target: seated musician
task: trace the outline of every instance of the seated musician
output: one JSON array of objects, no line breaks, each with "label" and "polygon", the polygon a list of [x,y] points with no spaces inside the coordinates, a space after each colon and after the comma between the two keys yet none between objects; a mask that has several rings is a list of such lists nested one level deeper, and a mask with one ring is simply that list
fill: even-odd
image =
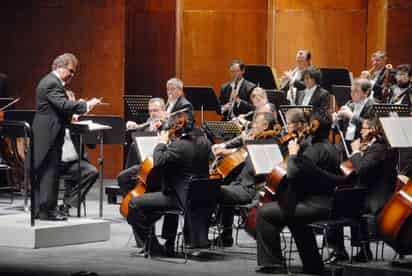
[{"label": "seated musician", "polygon": [[339,124],[339,126],[343,133],[346,144],[350,145],[351,142],[360,137],[361,121],[363,118],[372,116],[374,100],[369,97],[371,89],[371,85],[370,81],[364,78],[358,78],[354,80],[351,90],[351,97],[352,99],[343,106],[340,109],[334,116],[334,121]]},{"label": "seated musician", "polygon": [[311,65],[311,52],[306,49],[302,49],[297,51],[296,58],[296,66],[293,70],[285,71],[280,80],[281,82],[281,90],[286,92],[286,98],[289,100],[290,104],[295,105],[296,93],[297,90],[301,90],[305,89],[305,86],[303,78],[303,70]]},{"label": "seated musician", "polygon": [[183,90],[184,85],[182,81],[182,80],[176,78],[172,78],[167,81],[166,87],[167,85],[167,97],[166,110],[168,114],[185,109],[187,109],[186,113],[187,112],[192,113],[193,111],[193,107],[191,103],[185,98]]},{"label": "seated musician", "polygon": [[331,195],[336,184],[327,175],[336,176],[340,175],[338,154],[334,146],[328,143],[328,136],[331,125],[331,119],[329,113],[325,112],[321,114],[313,114],[311,119],[316,119],[321,123],[312,137],[312,146],[301,149],[299,143],[294,140],[290,141],[288,145],[289,155],[286,179],[279,187],[277,191],[278,200],[265,204],[258,209],[257,216],[257,261],[258,267],[257,272],[264,273],[283,273],[284,267],[281,245],[280,233],[285,226],[289,228],[296,243],[303,265],[303,274],[320,274],[323,270],[323,263],[317,247],[313,230],[307,225],[314,221],[328,218],[331,201]]},{"label": "seated musician", "polygon": [[[287,126],[287,133],[291,133],[295,132],[300,134],[307,125],[307,119],[303,110],[299,108],[293,108],[288,110],[285,114],[285,119]],[[303,138],[300,144],[300,146],[303,150],[305,146],[310,146],[311,142],[311,137],[309,136],[304,138]],[[287,149],[283,149],[284,145],[281,145],[282,152],[287,152]]]},{"label": "seated musician", "polygon": [[[218,198],[218,202],[224,206],[221,210],[223,231],[217,239],[213,242],[229,247],[233,245],[232,229],[234,214],[234,210],[233,206],[237,204],[248,204],[255,198],[256,192],[256,185],[264,181],[264,177],[255,175],[253,166],[249,155],[246,159],[244,166],[235,180],[226,185],[222,185],[220,195]],[[273,129],[276,121],[272,113],[265,112],[263,113],[258,113],[255,117],[250,132],[245,135],[243,140],[252,140],[264,131]],[[216,155],[223,154],[227,154],[224,149],[218,147],[213,149]],[[271,140],[276,144],[276,140],[268,137],[267,140]]]},{"label": "seated musician", "polygon": [[297,91],[295,105],[311,105],[316,113],[319,109],[328,110],[329,106],[329,92],[324,89],[320,87],[321,75],[320,70],[313,66],[309,66],[303,70],[303,76],[305,88]]},{"label": "seated musician", "polygon": [[397,66],[396,73],[396,83],[390,89],[390,97],[391,97],[389,102],[392,104],[401,104],[408,105],[410,108],[412,105],[412,85],[411,81],[412,75],[412,66],[409,64],[402,64]]},{"label": "seated musician", "polygon": [[[63,205],[59,206],[60,211],[66,216],[70,216],[70,208],[78,206],[78,192],[79,186],[76,180],[79,172],[79,162],[78,164],[80,149],[80,142],[78,136],[72,134],[69,128],[65,128],[64,142],[62,148],[62,153],[59,165],[59,175],[64,177],[64,192]],[[80,159],[80,171],[81,175],[80,188],[80,202],[83,202],[86,198],[87,193],[96,181],[98,177],[98,172],[95,166],[92,165],[88,159],[85,148],[82,149],[83,155]],[[69,100],[76,101],[75,97],[72,91],[66,90]],[[78,117],[77,115],[73,115],[73,120],[76,121]]]},{"label": "seated musician", "polygon": [[222,85],[219,101],[221,106],[221,113],[224,117],[225,120],[229,120],[241,114],[245,114],[253,109],[252,105],[250,101],[250,95],[253,89],[256,85],[244,79],[243,76],[245,72],[245,64],[241,61],[235,60],[231,62],[229,70],[230,70],[230,82]]},{"label": "seated musician", "polygon": [[[162,128],[165,117],[166,110],[165,107],[165,101],[161,98],[153,98],[149,100],[148,105],[149,117],[146,123],[141,127],[136,123],[132,121],[128,121],[126,124],[126,129],[138,129],[142,131],[149,132],[156,132]],[[126,169],[119,173],[117,180],[122,192],[125,196],[135,185],[138,172],[139,174],[141,159],[137,151],[137,146],[135,142],[132,142],[130,147],[128,153],[126,164]]]},{"label": "seated musician", "polygon": [[235,118],[234,120],[238,122],[241,126],[246,128],[253,119],[254,115],[255,114],[263,112],[270,112],[274,114],[275,118],[277,117],[276,109],[275,105],[269,102],[268,99],[267,94],[265,90],[259,87],[255,87],[257,88],[254,88],[250,96],[250,98],[254,108],[254,110],[249,112],[246,114],[242,114]]},{"label": "seated musician", "polygon": [[[383,91],[385,79],[385,66],[387,63],[387,56],[385,51],[380,50],[373,53],[371,57],[372,68],[367,71],[362,71],[360,77],[370,79],[372,84],[371,97],[373,97],[377,102],[381,102],[383,99]],[[390,81],[392,85],[395,81],[394,73],[391,72]]]},{"label": "seated musician", "polygon": [[[205,162],[199,162],[197,157],[201,156],[195,152],[199,149],[190,132],[193,128],[193,121],[188,113],[181,113],[178,117],[184,117],[186,122],[182,129],[177,130],[175,134],[170,138],[169,131],[162,131],[160,135],[161,143],[154,148],[153,159],[154,170],[157,171],[155,179],[158,183],[149,183],[147,187],[156,186],[161,186],[160,190],[148,192],[131,200],[129,204],[129,212],[127,218],[128,223],[132,226],[135,236],[138,245],[147,244],[149,232],[153,230],[155,222],[161,217],[156,211],[177,210],[184,210],[186,207],[187,194],[189,182],[192,176],[198,173],[200,164],[206,164],[206,170],[208,170],[207,153]],[[165,215],[162,237],[166,240],[164,247],[161,245],[156,237],[152,237],[151,243],[151,255],[165,255],[169,256],[173,255],[173,251],[178,220],[177,216],[171,215]],[[197,162],[198,167],[193,165]],[[169,124],[173,127],[175,123]]]},{"label": "seated musician", "polygon": [[[393,151],[384,139],[382,130],[380,126],[379,121],[376,117],[372,117],[363,120],[361,131],[361,138],[356,140],[352,144],[352,148],[353,152],[349,160],[353,165],[356,178],[356,184],[366,188],[365,212],[371,214],[377,218],[380,212],[394,191],[397,174],[396,167],[396,156]],[[343,236],[343,229],[334,229],[329,232],[328,237],[329,244],[334,250],[331,258],[328,262],[333,262],[347,260],[348,256],[345,250]],[[372,254],[368,242],[354,258],[357,261],[363,262],[372,259]],[[362,229],[367,225],[363,225],[360,231],[362,240],[366,240],[368,229]],[[355,233],[359,231],[351,231]]]}]

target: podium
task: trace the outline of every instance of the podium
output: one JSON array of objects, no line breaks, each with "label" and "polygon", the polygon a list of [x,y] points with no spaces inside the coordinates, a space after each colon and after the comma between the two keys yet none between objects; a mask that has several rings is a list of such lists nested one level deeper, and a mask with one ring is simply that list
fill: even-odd
[{"label": "podium", "polygon": [[[103,115],[101,116],[81,116],[78,123],[73,123],[70,128],[74,134],[79,135],[79,139],[80,149],[79,156],[83,157],[83,148],[84,144],[99,144],[100,148],[98,161],[99,171],[99,217],[103,217],[103,194],[104,164],[104,144],[124,144],[125,137],[124,120],[119,116],[111,116]],[[80,193],[81,189],[78,189],[78,197],[77,216],[80,217]],[[78,176],[78,186],[80,183],[81,174],[80,169],[80,159],[79,157],[78,168],[79,169]]]}]

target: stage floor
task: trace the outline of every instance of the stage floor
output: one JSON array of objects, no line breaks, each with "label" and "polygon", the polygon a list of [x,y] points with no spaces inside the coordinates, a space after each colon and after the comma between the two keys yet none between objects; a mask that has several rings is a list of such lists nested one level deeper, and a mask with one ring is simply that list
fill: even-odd
[{"label": "stage floor", "polygon": [[[223,252],[212,252],[201,258],[189,259],[187,264],[175,264],[183,259],[174,259],[150,260],[134,256],[137,251],[134,240],[131,236],[131,229],[118,212],[118,205],[108,205],[105,197],[104,206],[104,218],[111,221],[111,236],[109,241],[39,249],[28,249],[9,247],[0,247],[0,275],[71,275],[77,272],[84,271],[95,272],[99,275],[174,275],[178,276],[191,275],[257,275],[255,271],[256,265],[255,248],[242,248],[234,247]],[[98,191],[96,185],[89,194],[87,200],[87,215],[90,219],[98,216]],[[0,215],[19,213],[16,209],[22,205],[22,200],[18,198],[13,206],[4,203],[0,203]],[[365,276],[365,270],[355,274],[342,267],[333,268],[335,275],[360,275]],[[255,246],[255,242],[241,231],[239,240],[241,244]],[[385,246],[385,260],[391,260],[394,254],[389,248]],[[299,266],[300,262],[298,256],[294,255],[293,266]],[[386,268],[386,273],[381,275],[392,275],[387,269],[386,263],[378,263]],[[377,263],[366,264],[366,268],[371,267],[378,268]],[[106,180],[104,185],[113,185],[113,180]],[[7,198],[0,198],[0,202],[4,202]],[[374,275],[380,276],[375,270]],[[326,273],[323,275],[330,275],[333,273]],[[72,216],[75,213],[73,209]]]}]

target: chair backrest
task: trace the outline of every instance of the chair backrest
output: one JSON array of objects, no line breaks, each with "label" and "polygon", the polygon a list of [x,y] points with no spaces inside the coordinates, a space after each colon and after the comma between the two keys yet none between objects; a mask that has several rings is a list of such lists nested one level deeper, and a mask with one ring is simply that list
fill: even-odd
[{"label": "chair backrest", "polygon": [[366,193],[366,189],[362,187],[337,187],[334,191],[332,202],[331,219],[352,218],[358,218],[362,215],[364,208],[364,204]]},{"label": "chair backrest", "polygon": [[221,180],[219,179],[210,179],[205,177],[201,178],[193,177],[190,182],[189,187],[188,196],[189,206],[193,207],[212,206],[217,200],[218,194],[220,190],[220,186]]},{"label": "chair backrest", "polygon": [[30,125],[27,122],[23,121],[15,121],[5,120],[0,122],[0,135],[13,139],[18,138],[31,138],[32,134]]}]

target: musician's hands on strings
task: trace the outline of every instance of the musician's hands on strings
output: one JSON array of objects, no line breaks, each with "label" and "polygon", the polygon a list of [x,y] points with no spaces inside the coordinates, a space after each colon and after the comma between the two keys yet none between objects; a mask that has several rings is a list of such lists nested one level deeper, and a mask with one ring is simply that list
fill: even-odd
[{"label": "musician's hands on strings", "polygon": [[340,110],[338,111],[337,115],[339,119],[341,119],[345,118],[351,120],[353,116],[353,113],[348,106],[344,105],[346,106],[342,106]]},{"label": "musician's hands on strings", "polygon": [[169,141],[169,132],[167,131],[161,131],[158,135],[158,136],[160,140],[160,142],[167,144]]},{"label": "musician's hands on strings", "polygon": [[289,155],[297,155],[298,151],[299,153],[300,145],[298,143],[297,139],[296,138],[292,140],[288,143],[288,149]]},{"label": "musician's hands on strings", "polygon": [[360,149],[361,144],[360,139],[358,139],[354,140],[351,144],[352,150],[352,152],[359,151]]}]

